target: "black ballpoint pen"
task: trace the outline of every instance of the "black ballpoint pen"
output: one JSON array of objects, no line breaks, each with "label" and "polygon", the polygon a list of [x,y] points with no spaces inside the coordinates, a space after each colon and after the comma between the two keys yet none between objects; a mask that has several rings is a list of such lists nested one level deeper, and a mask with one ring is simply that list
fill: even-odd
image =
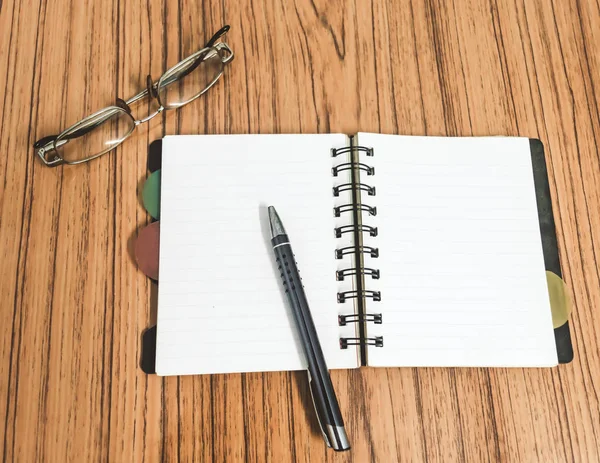
[{"label": "black ballpoint pen", "polygon": [[309,383],[315,409],[320,426],[327,445],[337,451],[341,451],[350,449],[349,441],[345,431],[343,420],[314,324],[288,236],[274,207],[270,206],[268,210],[271,233],[271,241],[287,298],[291,306],[294,317],[305,353],[308,365]]}]

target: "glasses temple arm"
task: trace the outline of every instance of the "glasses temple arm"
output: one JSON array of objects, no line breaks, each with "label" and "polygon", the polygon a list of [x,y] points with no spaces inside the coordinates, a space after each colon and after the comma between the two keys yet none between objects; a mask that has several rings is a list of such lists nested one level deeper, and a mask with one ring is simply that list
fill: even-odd
[{"label": "glasses temple arm", "polygon": [[212,36],[210,40],[206,43],[205,48],[208,48],[213,47],[217,40],[218,40],[229,31],[230,27],[229,25],[225,25]]}]

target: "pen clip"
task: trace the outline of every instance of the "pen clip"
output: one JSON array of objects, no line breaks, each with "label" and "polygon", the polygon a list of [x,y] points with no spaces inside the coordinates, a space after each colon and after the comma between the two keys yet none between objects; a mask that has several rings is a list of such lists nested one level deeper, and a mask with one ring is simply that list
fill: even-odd
[{"label": "pen clip", "polygon": [[325,432],[323,424],[322,411],[317,405],[315,400],[315,396],[313,390],[313,383],[310,371],[307,370],[309,382],[309,387],[313,404],[317,418],[318,423],[326,443],[329,448],[332,448],[332,446],[328,436]]}]

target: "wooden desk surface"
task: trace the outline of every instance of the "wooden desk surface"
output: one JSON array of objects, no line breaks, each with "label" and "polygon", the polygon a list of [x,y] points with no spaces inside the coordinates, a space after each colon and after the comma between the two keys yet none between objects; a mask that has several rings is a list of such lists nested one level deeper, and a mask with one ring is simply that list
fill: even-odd
[{"label": "wooden desk surface", "polygon": [[[225,0],[221,2],[121,0],[107,2],[0,0],[0,297],[0,453],[5,461],[198,461],[529,461],[597,461],[600,444],[600,323],[600,162],[598,152],[600,137],[600,4],[595,0],[497,0],[325,1]],[[400,134],[467,135],[507,134],[540,137],[546,146],[564,274],[576,305],[572,321],[575,361],[555,369],[367,369],[332,372],[354,450],[334,455],[313,432],[303,404],[309,400],[304,374],[286,373],[160,378],[143,374],[139,368],[140,332],[151,323],[151,282],[138,271],[131,258],[132,237],[149,219],[139,202],[148,143],[164,134],[202,133],[353,132],[358,130]],[[36,138],[59,131],[79,118],[143,88],[147,72],[158,78],[162,70],[199,48],[225,22],[232,25],[227,40],[237,55],[223,80],[203,98],[180,111],[154,120],[114,153],[82,167],[48,169],[35,159],[31,147]]]}]

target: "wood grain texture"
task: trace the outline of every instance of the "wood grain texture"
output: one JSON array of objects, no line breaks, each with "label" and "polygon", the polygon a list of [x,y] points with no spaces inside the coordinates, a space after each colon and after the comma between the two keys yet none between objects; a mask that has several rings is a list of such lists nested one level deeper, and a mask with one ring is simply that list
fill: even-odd
[{"label": "wood grain texture", "polygon": [[[188,0],[119,0],[88,2],[69,0],[0,0],[0,305],[0,454],[4,461],[120,461],[125,462],[252,461],[340,461],[473,461],[600,461],[600,256],[600,3],[596,0],[409,0],[401,2],[349,0],[223,0],[219,2]],[[155,317],[150,308],[155,290],[131,260],[131,239],[148,220],[139,200],[149,142],[165,134],[202,133],[356,132],[360,131],[424,135],[520,135],[540,138],[545,143],[563,270],[575,304],[572,320],[575,360],[556,369],[365,369],[332,373],[354,449],[341,455],[326,450],[306,406],[310,399],[303,374],[283,373],[161,378],[145,375],[139,368],[141,332]],[[47,169],[33,157],[32,142],[142,88],[147,74],[155,76],[198,48],[224,23],[232,24],[227,40],[237,55],[221,82],[201,99],[178,112],[158,117],[113,153],[82,167]]]}]

